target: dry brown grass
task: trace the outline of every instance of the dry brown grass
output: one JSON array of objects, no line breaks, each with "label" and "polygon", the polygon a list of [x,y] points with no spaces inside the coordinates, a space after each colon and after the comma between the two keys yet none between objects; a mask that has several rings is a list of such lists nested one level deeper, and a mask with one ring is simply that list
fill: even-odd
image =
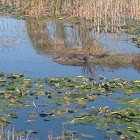
[{"label": "dry brown grass", "polygon": [[133,57],[128,55],[110,55],[110,56],[99,59],[95,59],[90,61],[92,63],[102,65],[107,65],[114,68],[118,68],[127,66],[131,66],[132,64]]},{"label": "dry brown grass", "polygon": [[140,53],[139,53],[135,56],[134,57],[132,61],[133,65],[135,68],[136,69],[139,71],[140,71]]},{"label": "dry brown grass", "polygon": [[0,128],[0,140],[29,140],[29,136],[30,132],[29,134],[28,132],[26,136],[23,136],[19,134],[19,135],[15,133],[15,128],[14,126],[12,130],[10,130],[10,125],[9,127],[7,126],[6,130],[3,125],[3,123],[1,123]]},{"label": "dry brown grass", "polygon": [[46,0],[31,0],[26,2],[22,0],[21,1],[17,0],[11,1],[13,0],[2,0],[2,4],[5,5],[5,4],[11,7],[14,6],[16,6],[17,10],[22,10],[26,14],[40,16],[46,15],[53,16],[51,15],[61,16],[65,15],[67,16],[76,17],[80,17],[84,18],[88,20],[93,20],[94,17],[96,23],[101,22],[102,18],[106,23],[107,19],[107,18],[111,18],[113,23],[118,22],[119,22],[120,18],[129,18],[140,19],[140,1],[138,0],[85,0],[87,1],[83,0],[54,0],[50,1]]},{"label": "dry brown grass", "polygon": [[[57,59],[54,60],[54,61],[64,65],[82,66],[86,65],[84,64],[93,65],[91,64],[100,65],[109,66],[109,67],[117,69],[121,67],[134,66],[135,68],[140,70],[140,62],[138,57],[137,59],[137,56],[122,55],[118,55],[114,54],[116,55],[111,55],[101,58],[99,58],[89,59],[88,62],[84,63],[86,62],[84,60],[74,59],[69,59],[66,57],[61,57]],[[135,60],[135,65],[134,63]]]}]

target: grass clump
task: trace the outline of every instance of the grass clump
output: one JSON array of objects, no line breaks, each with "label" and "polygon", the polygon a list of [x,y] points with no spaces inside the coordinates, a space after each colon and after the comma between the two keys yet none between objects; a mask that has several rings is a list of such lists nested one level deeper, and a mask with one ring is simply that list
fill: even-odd
[{"label": "grass clump", "polygon": [[99,59],[95,59],[90,61],[92,64],[92,62],[96,64],[102,65],[106,65],[110,66],[114,68],[117,68],[131,65],[132,63],[132,56],[126,55],[118,55],[114,54],[116,55],[110,55],[106,57]]}]

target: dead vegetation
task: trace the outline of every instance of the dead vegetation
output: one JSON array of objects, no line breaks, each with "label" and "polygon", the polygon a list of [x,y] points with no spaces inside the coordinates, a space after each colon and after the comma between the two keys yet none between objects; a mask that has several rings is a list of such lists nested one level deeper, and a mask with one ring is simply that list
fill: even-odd
[{"label": "dead vegetation", "polygon": [[38,18],[41,17],[59,17],[59,19],[70,18],[77,18],[84,19],[89,22],[90,22],[95,25],[94,26],[96,31],[100,32],[100,27],[103,26],[104,28],[105,33],[109,30],[112,32],[116,32],[119,34],[121,31],[121,27],[126,24],[126,19],[132,19],[139,20],[140,18],[140,1],[138,0],[85,0],[55,0],[31,0],[27,1],[21,0],[22,1],[16,0],[1,0],[1,5],[0,3],[1,11],[4,9],[13,14],[25,16],[29,17],[29,16]]},{"label": "dead vegetation", "polygon": [[133,67],[139,71],[140,71],[140,57],[139,53],[138,55],[131,56],[127,54],[113,54],[115,55],[110,55],[102,58],[90,59],[86,62],[84,60],[74,59],[76,58],[72,59],[68,59],[67,57],[61,57],[57,59],[54,60],[54,61],[64,65],[82,66],[87,65],[96,65],[109,66],[111,68],[117,69],[122,67],[135,66]]},{"label": "dead vegetation", "polygon": [[136,69],[139,71],[140,71],[140,53],[139,53],[135,55],[132,61],[133,65],[135,68]]}]

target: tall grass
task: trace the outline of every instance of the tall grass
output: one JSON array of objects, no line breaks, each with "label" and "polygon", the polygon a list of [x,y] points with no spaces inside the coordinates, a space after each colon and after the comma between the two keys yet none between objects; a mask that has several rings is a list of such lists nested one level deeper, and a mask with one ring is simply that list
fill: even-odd
[{"label": "tall grass", "polygon": [[[15,128],[14,126],[12,130],[10,130],[10,127],[8,127],[5,129],[3,125],[3,123],[1,123],[0,128],[0,140],[30,140],[28,139],[36,140],[40,140],[37,138],[38,139],[31,138],[29,137],[30,133],[29,131],[26,135],[23,136],[19,134],[20,135],[16,134],[15,129]],[[73,140],[73,134],[72,132],[71,136],[67,137],[65,136],[65,132],[64,127],[62,131],[62,136],[55,136],[53,135],[53,131],[51,130],[48,131],[48,136],[46,136],[46,140],[54,140],[54,139],[58,140],[62,139],[60,140],[64,140],[68,138],[69,140]]]},{"label": "tall grass", "polygon": [[90,20],[96,19],[96,21],[97,23],[102,21],[103,19],[106,23],[107,22],[107,18],[111,18],[112,23],[117,22],[119,23],[120,22],[120,18],[129,18],[140,19],[140,1],[138,0],[1,0],[1,5],[4,5],[12,7],[17,9],[18,10],[22,10],[24,13],[32,15],[53,15],[60,16],[65,15],[73,17],[74,16],[84,18]]},{"label": "tall grass", "polygon": [[100,27],[103,26],[106,33],[109,29],[111,32],[115,32],[114,31],[119,33],[120,30],[122,25],[125,25],[125,19],[132,19],[139,20],[140,18],[140,0],[1,0],[0,8],[2,11],[3,7],[3,6],[7,8],[7,7],[12,9],[9,11],[15,13],[15,10],[17,13],[21,13],[25,15],[39,17],[45,16],[72,17],[77,17],[81,19],[85,19],[86,21],[90,21],[94,26],[96,31],[100,32]]},{"label": "tall grass", "polygon": [[29,134],[28,132],[26,136],[22,136],[19,134],[18,136],[15,132],[15,128],[14,126],[12,130],[10,130],[10,127],[8,127],[5,129],[3,125],[3,123],[1,123],[0,128],[0,140],[29,140]]}]

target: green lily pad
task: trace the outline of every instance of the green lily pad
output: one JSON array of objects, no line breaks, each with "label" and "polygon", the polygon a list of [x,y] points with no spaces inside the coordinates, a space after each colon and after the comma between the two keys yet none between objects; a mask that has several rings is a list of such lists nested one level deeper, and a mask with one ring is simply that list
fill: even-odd
[{"label": "green lily pad", "polygon": [[4,77],[5,73],[4,72],[0,72],[0,77]]},{"label": "green lily pad", "polygon": [[13,84],[9,84],[6,86],[7,90],[15,90],[15,85]]},{"label": "green lily pad", "polygon": [[56,98],[56,103],[57,105],[61,105],[65,103],[63,98],[58,98],[57,100]]},{"label": "green lily pad", "polygon": [[21,73],[9,73],[8,75],[7,73],[7,78],[10,78],[14,79],[19,78],[25,76]]},{"label": "green lily pad", "polygon": [[86,105],[86,101],[88,101],[83,98],[81,98],[77,100],[77,105],[80,106],[85,106]]},{"label": "green lily pad", "polygon": [[3,112],[7,109],[4,108],[0,108],[0,112]]},{"label": "green lily pad", "polygon": [[11,103],[7,106],[10,108],[24,108],[24,104],[23,103],[15,102],[16,103]]},{"label": "green lily pad", "polygon": [[76,131],[69,130],[65,131],[65,136],[73,136],[77,134],[77,131]]},{"label": "green lily pad", "polygon": [[11,112],[10,115],[12,118],[18,118],[18,113],[16,112]]},{"label": "green lily pad", "polygon": [[0,77],[0,82],[6,82],[6,79],[2,77]]},{"label": "green lily pad", "polygon": [[73,124],[93,124],[94,122],[94,121],[93,117],[89,116],[85,116],[83,117],[75,118],[71,121],[68,123]]},{"label": "green lily pad", "polygon": [[114,130],[108,131],[105,133],[106,137],[111,138],[116,138],[117,137],[116,130],[117,129],[112,129]]},{"label": "green lily pad", "polygon": [[94,136],[93,135],[81,134],[81,136],[89,139],[94,139]]},{"label": "green lily pad", "polygon": [[1,114],[0,117],[1,123],[2,121],[4,125],[6,125],[11,124],[10,117],[9,116],[5,114]]},{"label": "green lily pad", "polygon": [[18,131],[20,132],[15,132],[14,135],[17,136],[23,136],[27,133],[24,131]]},{"label": "green lily pad", "polygon": [[38,115],[38,113],[36,112],[29,112],[28,115],[30,117],[37,117]]},{"label": "green lily pad", "polygon": [[129,98],[124,98],[126,99],[122,98],[119,98],[115,99],[115,100],[120,102],[128,106],[131,106],[140,107],[140,98],[133,99]]},{"label": "green lily pad", "polygon": [[95,100],[95,96],[93,95],[87,95],[87,99],[90,101],[94,101]]},{"label": "green lily pad", "polygon": [[99,123],[97,127],[96,128],[96,129],[101,130],[108,130],[110,128],[108,124],[106,122],[105,124]]}]

